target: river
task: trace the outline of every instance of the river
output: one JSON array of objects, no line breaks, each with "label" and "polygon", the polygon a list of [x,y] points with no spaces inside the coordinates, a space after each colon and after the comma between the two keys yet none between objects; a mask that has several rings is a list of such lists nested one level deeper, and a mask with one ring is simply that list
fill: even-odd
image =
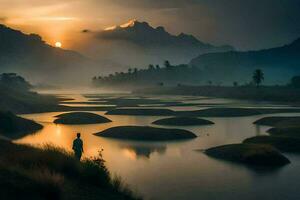
[{"label": "river", "polygon": [[[53,124],[54,117],[62,112],[21,115],[24,117],[35,120],[45,126],[38,132],[15,141],[16,143],[29,144],[39,146],[50,143],[71,151],[72,142],[77,132],[81,132],[84,143],[84,156],[89,157],[97,155],[99,150],[103,149],[103,156],[106,161],[106,165],[111,173],[115,176],[120,176],[129,187],[148,200],[196,200],[200,199],[213,200],[243,199],[248,200],[257,199],[280,200],[287,199],[291,200],[300,198],[299,182],[300,178],[300,156],[291,154],[285,154],[293,163],[275,171],[255,171],[242,165],[235,164],[208,157],[199,150],[224,144],[239,143],[248,137],[267,134],[266,131],[269,127],[253,125],[253,122],[267,115],[244,117],[220,118],[204,118],[214,122],[214,125],[208,126],[175,127],[192,131],[199,137],[195,139],[181,142],[134,142],[108,139],[95,136],[92,134],[111,127],[123,125],[150,125],[153,121],[166,117],[126,116],[107,116],[113,123],[88,125],[57,125]],[[205,99],[193,101],[208,103],[227,103],[233,105],[243,105],[244,102],[234,100],[214,99]],[[185,106],[183,107],[170,107],[170,109],[181,110],[192,110],[201,108],[193,106]],[[78,101],[85,101],[90,100],[80,95],[68,95]],[[264,103],[260,106],[277,108],[282,106]],[[290,116],[299,114],[274,114],[271,116]],[[253,107],[258,106],[250,104],[246,107]],[[106,112],[93,112],[102,115]],[[174,95],[173,99],[180,98]],[[207,108],[203,105],[202,109]],[[80,106],[76,104],[72,106]]]}]

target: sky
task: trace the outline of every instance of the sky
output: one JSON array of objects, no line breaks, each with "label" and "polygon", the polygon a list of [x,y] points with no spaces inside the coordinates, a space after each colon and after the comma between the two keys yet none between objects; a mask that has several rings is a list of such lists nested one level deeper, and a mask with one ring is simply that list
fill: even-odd
[{"label": "sky", "polygon": [[182,32],[192,34],[202,41],[218,45],[229,44],[241,50],[247,50],[269,48],[286,44],[300,37],[300,0],[0,0],[0,22],[28,33],[37,33],[41,35],[47,43],[54,45],[57,41],[61,42],[64,48],[72,48],[79,45],[86,40],[86,34],[82,34],[83,29],[98,31],[117,24],[122,24],[132,19],[149,22],[153,27],[164,26],[171,34],[178,34]]}]

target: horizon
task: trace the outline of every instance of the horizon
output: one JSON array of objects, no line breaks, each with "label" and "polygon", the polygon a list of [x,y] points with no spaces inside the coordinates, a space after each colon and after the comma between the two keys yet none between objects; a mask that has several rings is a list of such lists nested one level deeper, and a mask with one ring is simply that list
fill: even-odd
[{"label": "horizon", "polygon": [[300,0],[0,0],[0,149],[0,199],[66,200],[70,199],[91,200],[187,200],[233,200],[237,199],[250,200],[259,199],[270,200],[279,199],[298,200],[300,195],[300,36]]},{"label": "horizon", "polygon": [[[281,1],[281,0],[272,1],[267,0],[259,1],[244,1],[234,0],[229,3],[222,0],[217,1],[193,0],[186,2],[179,0],[175,2],[168,1],[162,2],[143,0],[144,1],[130,0],[126,5],[121,1],[110,1],[104,0],[98,1],[90,0],[86,1],[76,0],[69,0],[64,2],[53,0],[47,0],[42,2],[35,0],[31,0],[25,4],[19,0],[10,1],[6,0],[1,0],[0,8],[4,11],[0,17],[0,22],[10,27],[21,30],[27,33],[36,33],[42,36],[47,43],[53,45],[57,42],[61,42],[66,49],[79,50],[89,38],[80,32],[83,30],[91,30],[97,32],[105,29],[105,28],[123,24],[132,19],[148,22],[153,27],[163,26],[166,30],[172,34],[177,35],[182,32],[193,35],[201,41],[217,45],[232,45],[238,50],[253,50],[270,48],[284,45],[300,37],[299,23],[300,19],[300,13],[295,11],[300,9],[300,1],[296,0]],[[258,29],[252,29],[253,25]],[[253,9],[257,12],[252,14]],[[47,25],[47,29],[42,28]]]}]

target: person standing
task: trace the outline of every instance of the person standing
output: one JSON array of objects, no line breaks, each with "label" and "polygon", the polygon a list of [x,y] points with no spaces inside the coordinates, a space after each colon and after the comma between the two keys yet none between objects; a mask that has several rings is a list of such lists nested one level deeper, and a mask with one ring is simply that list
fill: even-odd
[{"label": "person standing", "polygon": [[76,158],[80,161],[83,151],[83,142],[80,137],[81,137],[81,134],[79,133],[77,133],[77,137],[73,142],[73,146],[72,148],[74,152]]}]

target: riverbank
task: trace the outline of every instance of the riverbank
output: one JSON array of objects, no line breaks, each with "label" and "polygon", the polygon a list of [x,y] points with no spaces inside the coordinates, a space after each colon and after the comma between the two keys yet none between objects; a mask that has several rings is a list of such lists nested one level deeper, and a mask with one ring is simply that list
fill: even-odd
[{"label": "riverbank", "polygon": [[286,102],[298,104],[300,103],[300,88],[295,88],[283,86],[262,86],[258,88],[253,86],[238,86],[234,87],[226,86],[190,86],[180,85],[182,86],[166,87],[156,87],[140,89],[132,91],[135,94],[140,94],[163,95],[180,95],[203,96],[221,98],[227,98],[245,100],[261,101],[280,102]]},{"label": "riverbank", "polygon": [[34,148],[29,146],[14,144],[8,141],[0,140],[0,147],[2,150],[0,153],[0,176],[1,180],[0,185],[0,199],[44,199],[46,200],[51,199],[62,200],[67,199],[78,200],[83,198],[87,200],[102,199],[113,199],[130,200],[141,199],[134,196],[130,190],[123,186],[119,179],[113,179],[105,166],[101,155],[95,158],[79,162],[69,153],[61,149],[51,146],[45,146],[41,149]]}]

